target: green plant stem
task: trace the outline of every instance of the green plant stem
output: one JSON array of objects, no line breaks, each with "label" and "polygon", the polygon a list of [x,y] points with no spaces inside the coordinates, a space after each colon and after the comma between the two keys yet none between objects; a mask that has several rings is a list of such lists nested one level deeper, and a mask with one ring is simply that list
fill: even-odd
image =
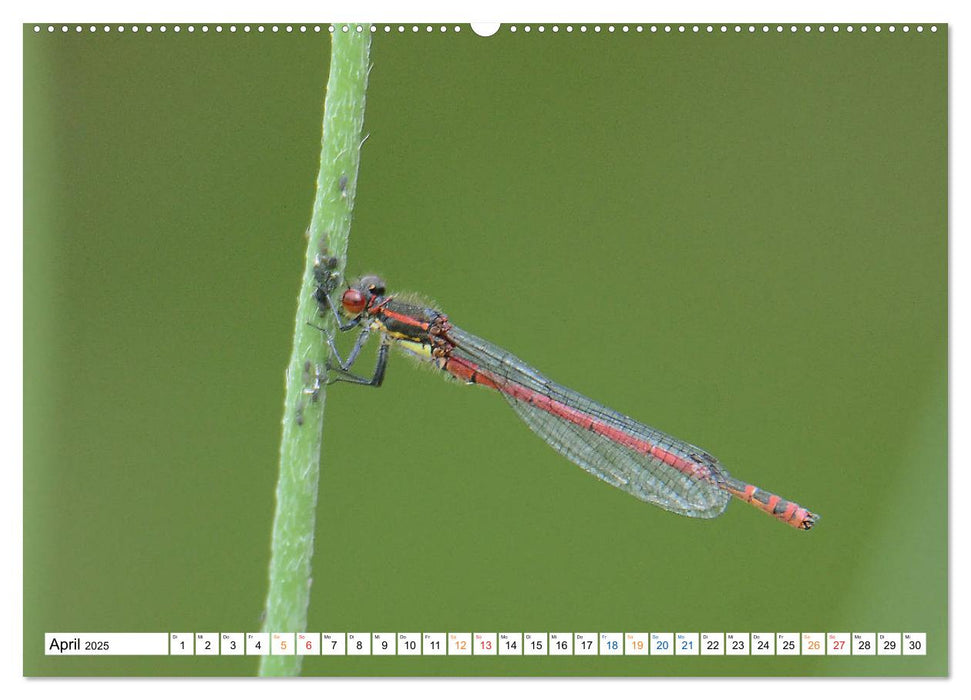
[{"label": "green plant stem", "polygon": [[[308,324],[332,326],[332,318],[320,318],[315,298],[314,260],[325,254],[337,259],[337,272],[343,274],[359,165],[369,61],[370,33],[367,27],[337,25],[333,34],[331,58],[324,110],[321,157],[303,277],[298,300],[292,353],[286,374],[286,392],[267,598],[263,631],[271,633],[305,632],[312,579],[311,573],[322,440],[323,414],[326,394],[324,385],[315,390],[316,372],[326,352],[320,331]],[[261,657],[260,676],[298,676],[302,657],[292,654]]]}]

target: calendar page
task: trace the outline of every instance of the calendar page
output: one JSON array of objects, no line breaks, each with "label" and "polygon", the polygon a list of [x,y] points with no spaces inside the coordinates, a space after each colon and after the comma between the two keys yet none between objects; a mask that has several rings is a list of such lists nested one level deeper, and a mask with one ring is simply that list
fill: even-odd
[{"label": "calendar page", "polygon": [[24,24],[24,77],[24,676],[944,676],[948,675],[948,24],[939,23],[457,23],[126,23]]}]

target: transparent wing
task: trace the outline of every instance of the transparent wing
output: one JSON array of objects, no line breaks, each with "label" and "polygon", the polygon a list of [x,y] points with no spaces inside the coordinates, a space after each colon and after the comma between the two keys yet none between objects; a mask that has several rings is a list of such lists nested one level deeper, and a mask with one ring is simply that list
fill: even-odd
[{"label": "transparent wing", "polygon": [[[453,326],[448,335],[457,346],[451,353],[472,363],[495,379],[503,396],[525,423],[557,451],[588,472],[637,498],[682,515],[701,518],[714,518],[724,511],[732,495],[715,485],[727,475],[715,459],[699,448],[636,421],[550,380],[505,350]],[[512,391],[510,385],[519,386],[575,409],[580,413],[621,432],[630,439],[626,442],[608,437],[579,423],[545,409],[525,398],[525,393]],[[703,465],[710,471],[711,480],[700,480],[673,467],[652,454],[634,448],[645,443],[655,444],[666,452]]]}]

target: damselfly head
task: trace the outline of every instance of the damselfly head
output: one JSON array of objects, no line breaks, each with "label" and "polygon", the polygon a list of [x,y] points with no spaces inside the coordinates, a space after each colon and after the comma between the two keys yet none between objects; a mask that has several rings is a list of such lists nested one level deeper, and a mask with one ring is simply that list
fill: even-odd
[{"label": "damselfly head", "polygon": [[373,298],[384,296],[385,292],[385,285],[382,279],[372,274],[361,278],[353,284],[342,296],[341,303],[346,313],[351,316],[357,316],[365,311]]},{"label": "damselfly head", "polygon": [[360,278],[354,286],[371,295],[376,296],[384,296],[386,289],[386,285],[382,278],[375,275],[368,275]]},{"label": "damselfly head", "polygon": [[336,286],[340,277],[336,272],[339,260],[335,257],[327,255],[326,248],[323,252],[315,257],[313,272],[318,288],[322,288],[325,294],[329,294]]}]

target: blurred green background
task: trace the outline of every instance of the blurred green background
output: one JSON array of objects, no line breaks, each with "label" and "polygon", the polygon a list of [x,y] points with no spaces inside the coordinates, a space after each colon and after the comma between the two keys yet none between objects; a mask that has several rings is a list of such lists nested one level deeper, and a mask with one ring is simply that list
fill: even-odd
[{"label": "blurred green background", "polygon": [[[338,385],[329,390],[309,630],[347,632],[667,631],[926,632],[928,653],[918,657],[554,657],[550,658],[326,657],[305,660],[304,675],[939,675],[947,673],[947,31],[767,33],[508,32],[485,39],[463,31],[376,32],[349,271],[381,273],[392,288],[425,293],[458,325],[508,348],[560,382],[715,453],[735,474],[822,514],[813,533],[796,532],[737,502],[716,521],[695,521],[646,505],[592,478],[536,439],[497,395],[451,384],[395,355],[381,391]],[[28,675],[228,675],[256,673],[256,658],[45,658],[44,631],[258,631],[264,602],[286,366],[315,182],[330,41],[326,32],[130,32],[37,33],[24,27],[24,672]]]}]

